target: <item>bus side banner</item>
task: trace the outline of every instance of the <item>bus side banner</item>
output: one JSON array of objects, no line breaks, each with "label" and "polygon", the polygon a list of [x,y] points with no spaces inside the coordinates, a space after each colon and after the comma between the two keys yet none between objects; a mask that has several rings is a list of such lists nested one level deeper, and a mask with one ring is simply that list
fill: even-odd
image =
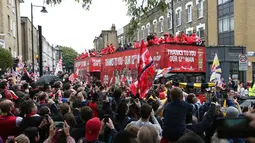
[{"label": "bus side banner", "polygon": [[[206,72],[206,58],[205,47],[193,46],[186,45],[166,44],[159,45],[155,45],[148,48],[149,52],[152,57],[157,69],[167,68],[168,67],[172,67],[172,72]],[[107,55],[102,56],[102,62],[101,79],[104,83],[109,84],[110,80],[119,81],[123,76],[131,80],[131,79],[136,80],[137,78],[137,69],[139,61],[139,49],[133,49],[129,50],[123,51]]]},{"label": "bus side banner", "polygon": [[[110,54],[104,55],[101,57],[87,57],[87,58],[75,61],[75,68],[82,64],[82,70],[88,72],[100,72],[100,78],[105,84],[109,84],[111,80],[117,83],[124,77],[128,80],[126,81],[130,83],[137,79],[137,72],[139,60],[139,55],[140,49],[129,49],[131,50],[120,51]],[[159,45],[155,45],[148,47],[148,49],[157,69],[161,69],[165,68],[172,67],[171,72],[175,72],[180,73],[180,72],[189,73],[187,72],[195,73],[199,73],[206,72],[206,54],[205,47],[188,45],[170,44],[161,44]]]}]

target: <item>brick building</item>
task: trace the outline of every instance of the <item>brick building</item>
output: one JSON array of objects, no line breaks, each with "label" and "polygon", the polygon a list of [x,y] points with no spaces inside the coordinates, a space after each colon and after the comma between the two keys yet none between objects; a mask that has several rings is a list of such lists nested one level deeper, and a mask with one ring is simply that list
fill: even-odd
[{"label": "brick building", "polygon": [[20,3],[22,3],[25,1],[21,0],[0,0],[0,43],[1,47],[8,49],[12,54],[13,57],[15,57],[19,55],[22,55],[21,42],[21,36],[20,17]]},{"label": "brick building", "polygon": [[[174,0],[172,4],[171,0],[168,3],[168,7],[166,11],[163,12],[161,8],[156,8],[152,10],[145,15],[143,15],[139,24],[138,23],[138,28],[135,35],[130,37],[126,34],[128,29],[129,24],[124,27],[124,34],[118,36],[119,42],[122,36],[124,44],[133,43],[134,40],[138,41],[142,40],[146,40],[147,36],[151,33],[156,33],[159,37],[164,35],[163,34],[167,32],[176,35],[183,30],[186,34],[190,34],[194,31],[192,30],[196,31],[198,36],[206,41],[207,41],[207,28],[206,24],[207,20],[207,0]],[[173,10],[174,13],[172,13],[172,8]]]},{"label": "brick building", "polygon": [[[31,28],[31,22],[28,17],[21,17],[21,35],[22,43],[21,41],[22,53],[23,61],[26,61],[28,63],[32,63],[32,51]],[[34,34],[33,33],[34,39],[34,58],[36,58],[36,55],[38,55],[39,48],[38,45],[38,34],[37,30],[35,26],[33,26],[33,30]],[[35,60],[37,59],[33,59]]]},{"label": "brick building", "polygon": [[117,47],[118,43],[117,37],[117,33],[115,25],[114,24],[112,25],[110,30],[102,30],[101,34],[97,37],[96,36],[93,42],[94,44],[94,48],[98,51],[102,49],[108,45],[106,44],[112,44]]},{"label": "brick building", "polygon": [[[244,73],[246,73],[246,77],[247,81],[255,81],[255,43],[254,39],[255,35],[255,26],[254,28],[255,20],[254,8],[255,6],[255,1],[251,0],[220,0],[214,1],[212,0],[208,1],[208,45],[227,45],[232,46],[232,55],[236,53],[239,50],[235,46],[239,47],[240,46],[246,46],[246,51],[248,55],[248,71]],[[238,61],[228,61],[226,65],[230,71],[230,76],[240,78],[242,74],[239,70]]]}]

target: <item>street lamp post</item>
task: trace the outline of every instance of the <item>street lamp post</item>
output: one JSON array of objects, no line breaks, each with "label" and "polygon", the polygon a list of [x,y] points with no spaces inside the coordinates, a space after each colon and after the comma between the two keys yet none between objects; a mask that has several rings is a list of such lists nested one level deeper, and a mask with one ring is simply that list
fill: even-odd
[{"label": "street lamp post", "polygon": [[33,5],[31,2],[31,38],[32,42],[31,40],[32,44],[32,71],[34,74],[34,39],[33,35],[34,37],[33,28],[34,30],[33,21],[33,7],[41,7],[42,8],[41,12],[44,13],[48,13],[46,9],[46,7],[37,5]]}]

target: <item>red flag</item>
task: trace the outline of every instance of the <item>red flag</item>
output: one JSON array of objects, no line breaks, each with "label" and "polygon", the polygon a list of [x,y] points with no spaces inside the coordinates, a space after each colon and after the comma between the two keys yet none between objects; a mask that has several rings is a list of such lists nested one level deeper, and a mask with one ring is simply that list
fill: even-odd
[{"label": "red flag", "polygon": [[137,81],[133,83],[129,86],[131,92],[132,92],[133,95],[136,95],[137,90],[138,86],[138,81]]},{"label": "red flag", "polygon": [[74,79],[78,78],[80,69],[81,69],[81,65],[79,65],[76,70],[75,74],[74,75]]},{"label": "red flag", "polygon": [[74,74],[71,74],[68,79],[70,80],[68,81],[71,81],[73,83],[75,79]]},{"label": "red flag", "polygon": [[145,97],[145,95],[148,91],[149,89],[152,85],[155,77],[156,71],[156,67],[151,57],[149,52],[144,43],[144,41],[142,41],[141,45],[140,54],[140,58],[138,70],[138,87],[140,91],[139,90],[140,96],[141,98]]}]

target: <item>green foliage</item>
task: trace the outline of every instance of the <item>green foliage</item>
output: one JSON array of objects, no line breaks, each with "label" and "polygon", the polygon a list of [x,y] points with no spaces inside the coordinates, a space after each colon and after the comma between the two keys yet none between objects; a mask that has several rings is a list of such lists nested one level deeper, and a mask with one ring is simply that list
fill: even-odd
[{"label": "green foliage", "polygon": [[13,66],[13,58],[10,52],[7,50],[1,47],[0,48],[0,64],[1,72],[5,72],[10,68]]},{"label": "green foliage", "polygon": [[60,48],[62,55],[62,62],[64,67],[65,65],[65,69],[69,70],[73,70],[74,68],[74,60],[77,56],[78,54],[74,49],[70,47],[60,46]]}]

